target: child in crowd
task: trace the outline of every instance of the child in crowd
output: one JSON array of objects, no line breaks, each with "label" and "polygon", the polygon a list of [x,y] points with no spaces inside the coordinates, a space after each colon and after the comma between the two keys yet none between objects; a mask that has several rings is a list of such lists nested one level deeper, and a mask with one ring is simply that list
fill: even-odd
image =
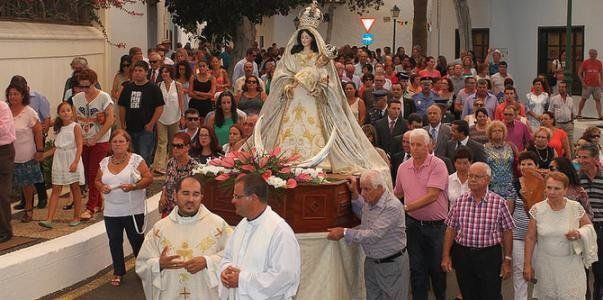
[{"label": "child in crowd", "polygon": [[53,156],[52,171],[52,191],[49,203],[47,220],[39,222],[39,225],[48,228],[53,228],[52,222],[55,216],[58,203],[58,198],[64,184],[70,186],[74,207],[74,217],[69,226],[76,226],[80,224],[81,197],[79,185],[85,182],[83,163],[81,159],[83,144],[82,128],[74,121],[75,117],[73,105],[67,102],[62,102],[57,109],[57,117],[54,123],[55,138],[54,143],[55,147],[45,153],[45,157]]}]

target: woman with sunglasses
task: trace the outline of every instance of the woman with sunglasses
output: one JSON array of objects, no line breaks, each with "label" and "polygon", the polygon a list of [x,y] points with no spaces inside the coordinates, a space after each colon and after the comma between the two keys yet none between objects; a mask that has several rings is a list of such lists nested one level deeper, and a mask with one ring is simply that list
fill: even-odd
[{"label": "woman with sunglasses", "polygon": [[111,97],[115,103],[119,98],[119,92],[121,87],[124,82],[130,81],[131,61],[131,57],[128,55],[123,55],[120,59],[119,71],[115,74],[112,86],[111,93]]},{"label": "woman with sunglasses", "polygon": [[236,96],[237,102],[237,106],[243,111],[248,114],[251,113],[259,113],[267,96],[260,85],[257,77],[253,75],[246,77],[245,82],[240,93]]},{"label": "woman with sunglasses", "polygon": [[586,128],[581,138],[580,139],[584,140],[595,145],[596,145],[599,150],[599,160],[603,162],[603,149],[600,143],[601,131],[601,129],[595,126],[589,126],[591,127]]},{"label": "woman with sunglasses", "polygon": [[159,211],[163,218],[168,215],[175,206],[175,194],[177,186],[177,182],[182,178],[192,175],[192,169],[196,167],[199,163],[194,159],[190,157],[188,153],[190,146],[191,138],[186,132],[179,132],[174,135],[171,144],[173,150],[172,153],[172,158],[168,159],[166,170],[166,177],[159,203]]}]

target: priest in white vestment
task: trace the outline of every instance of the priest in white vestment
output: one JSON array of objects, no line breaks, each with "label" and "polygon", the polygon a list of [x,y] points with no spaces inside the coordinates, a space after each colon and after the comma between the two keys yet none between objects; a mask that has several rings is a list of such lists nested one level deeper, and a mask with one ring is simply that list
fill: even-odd
[{"label": "priest in white vestment", "polygon": [[301,266],[300,248],[293,231],[287,223],[267,205],[267,197],[268,185],[260,175],[250,174],[238,178],[235,183],[232,201],[238,214],[244,217],[237,226],[225,249],[219,272],[221,283],[219,289],[220,299],[224,300],[271,299],[290,299],[296,294],[300,280]]},{"label": "priest in white vestment", "polygon": [[136,260],[136,271],[142,281],[146,299],[200,299],[207,300],[218,299],[219,269],[224,249],[232,233],[231,227],[219,216],[210,212],[201,202],[202,198],[201,185],[195,177],[186,177],[178,183],[176,195],[177,205],[167,217],[157,222],[146,236],[139,254]]}]

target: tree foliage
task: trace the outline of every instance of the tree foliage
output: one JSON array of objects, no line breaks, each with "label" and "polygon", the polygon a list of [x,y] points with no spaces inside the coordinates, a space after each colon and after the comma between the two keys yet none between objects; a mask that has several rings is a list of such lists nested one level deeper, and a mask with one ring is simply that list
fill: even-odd
[{"label": "tree foliage", "polygon": [[[260,23],[263,17],[268,17],[279,14],[286,15],[293,9],[302,5],[307,5],[313,1],[308,0],[166,0],[166,6],[168,10],[173,16],[173,22],[188,31],[194,33],[197,31],[197,24],[207,23],[201,34],[211,40],[232,40],[236,33],[244,18],[248,19],[251,23],[256,24]],[[383,4],[383,0],[340,0],[339,2],[344,3],[352,11],[359,13],[365,12],[369,9],[378,9]],[[332,0],[318,0],[320,4],[336,2]]]}]

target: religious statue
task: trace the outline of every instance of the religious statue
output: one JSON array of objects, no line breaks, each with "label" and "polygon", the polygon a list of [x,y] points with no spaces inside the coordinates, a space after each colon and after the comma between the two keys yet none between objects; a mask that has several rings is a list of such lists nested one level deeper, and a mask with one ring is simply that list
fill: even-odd
[{"label": "religious statue", "polygon": [[[391,184],[389,166],[380,156],[366,137],[358,123],[348,104],[332,60],[336,55],[336,48],[326,44],[317,30],[322,18],[322,14],[315,1],[312,5],[303,10],[300,14],[299,28],[291,36],[281,60],[277,64],[271,84],[271,91],[260,113],[261,119],[256,130],[263,147],[268,150],[280,147],[286,155],[300,154],[300,161],[305,161],[317,155],[325,146],[329,147],[327,156],[318,166],[331,173],[348,174],[370,169],[381,170],[389,184]],[[251,145],[254,139],[249,139]]]}]

